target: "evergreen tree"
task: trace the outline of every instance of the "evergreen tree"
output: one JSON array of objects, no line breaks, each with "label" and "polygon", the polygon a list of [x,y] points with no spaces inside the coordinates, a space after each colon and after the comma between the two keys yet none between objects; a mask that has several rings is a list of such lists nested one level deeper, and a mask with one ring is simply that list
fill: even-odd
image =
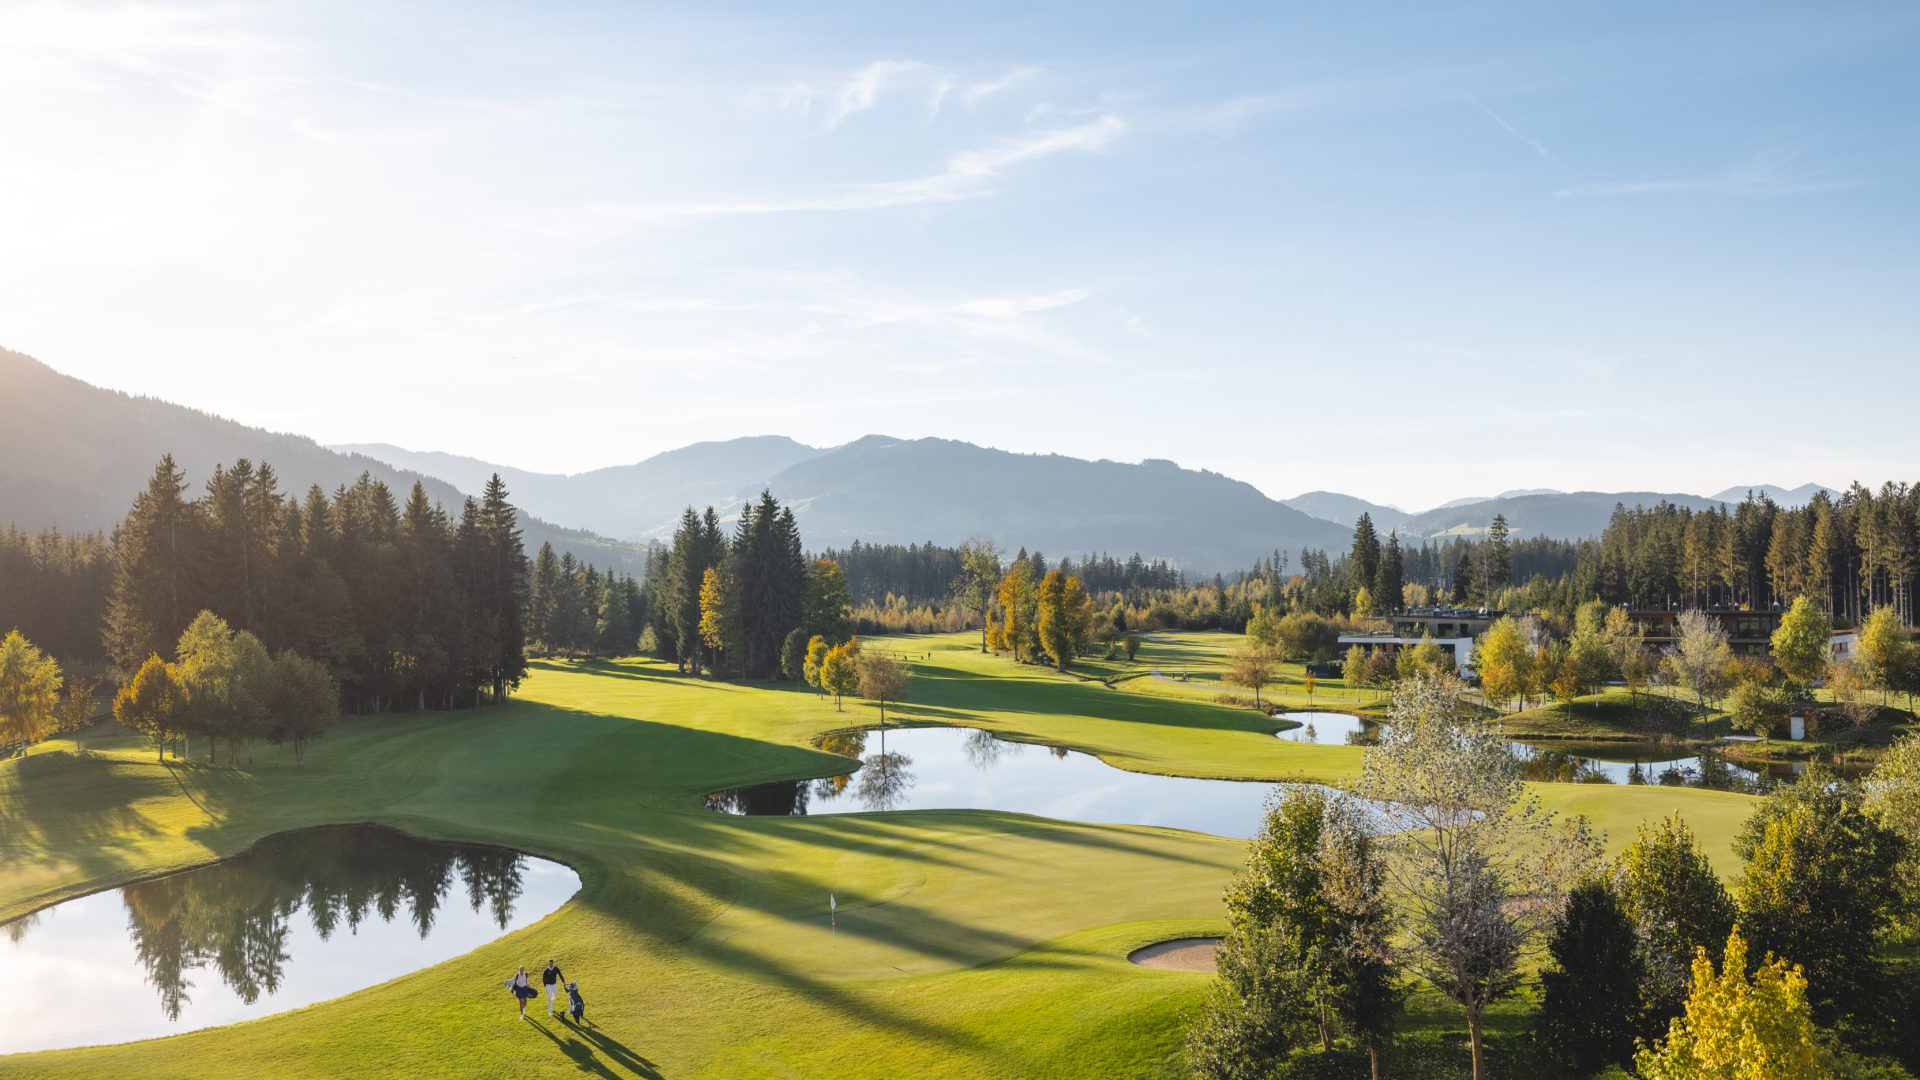
[{"label": "evergreen tree", "polygon": [[1548,936],[1549,965],[1541,976],[1543,999],[1536,1023],[1536,1037],[1545,1061],[1564,1075],[1587,1077],[1611,1065],[1626,1066],[1632,1059],[1636,1038],[1645,1025],[1643,1006],[1647,969],[1634,924],[1605,878],[1591,878],[1571,889],[1561,916]]},{"label": "evergreen tree", "polygon": [[116,572],[107,615],[106,645],[118,675],[129,679],[148,656],[170,647],[201,607],[200,565],[202,521],[198,508],[181,497],[189,484],[169,454],[162,459],[115,538]]},{"label": "evergreen tree", "polygon": [[530,639],[549,654],[555,651],[559,622],[558,610],[561,569],[550,542],[543,542],[534,562],[530,582],[530,593],[527,618]]},{"label": "evergreen tree", "polygon": [[1348,556],[1348,567],[1350,578],[1348,590],[1350,594],[1371,588],[1377,575],[1381,556],[1381,547],[1369,513],[1363,512],[1356,522],[1353,534],[1352,546]]},{"label": "evergreen tree", "polygon": [[1370,613],[1377,614],[1392,612],[1402,607],[1404,602],[1403,556],[1396,536],[1390,533],[1388,542],[1381,556],[1372,585],[1371,594],[1374,610]]}]

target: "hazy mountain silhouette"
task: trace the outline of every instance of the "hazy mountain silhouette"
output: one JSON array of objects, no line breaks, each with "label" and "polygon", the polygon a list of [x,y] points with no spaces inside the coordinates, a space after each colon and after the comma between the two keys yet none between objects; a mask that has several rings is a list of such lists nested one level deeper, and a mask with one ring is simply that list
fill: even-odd
[{"label": "hazy mountain silhouette", "polygon": [[[482,483],[459,486],[392,466],[374,458],[331,451],[302,436],[269,432],[165,401],[99,388],[58,372],[25,355],[0,348],[0,529],[11,523],[31,531],[54,525],[67,532],[110,531],[122,520],[163,454],[171,453],[191,482],[190,497],[199,495],[215,464],[229,464],[241,457],[273,465],[282,491],[300,497],[315,483],[331,494],[340,485],[354,483],[364,470],[388,485],[402,502],[417,478],[450,513],[457,515],[466,494],[478,495]],[[502,475],[516,504],[529,553],[546,541],[596,565],[638,574],[644,566],[644,548],[541,521],[521,500],[512,479]]]},{"label": "hazy mountain silhouette", "polygon": [[1357,497],[1329,491],[1310,491],[1280,502],[1315,517],[1351,527],[1363,512],[1368,514],[1376,530],[1384,532],[1392,529],[1409,515],[1407,511],[1371,502]]},{"label": "hazy mountain silhouette", "polygon": [[1485,533],[1496,515],[1503,515],[1510,529],[1519,534],[1574,539],[1600,536],[1617,504],[1652,506],[1664,501],[1699,511],[1719,504],[1719,500],[1678,493],[1630,492],[1574,492],[1564,493],[1516,495],[1439,508],[1412,515],[1400,523],[1398,531],[1403,538],[1418,538],[1458,533]]},{"label": "hazy mountain silhouette", "polygon": [[1812,482],[1790,490],[1776,485],[1764,484],[1731,487],[1711,497],[1714,502],[1722,502],[1732,505],[1744,501],[1750,491],[1756,496],[1764,494],[1783,507],[1796,508],[1807,505],[1817,493],[1824,491],[1837,502],[1842,492]]},{"label": "hazy mountain silhouette", "polygon": [[[1202,573],[1242,567],[1278,548],[1294,552],[1304,545],[1339,550],[1350,542],[1350,529],[1271,500],[1247,483],[1158,460],[1137,464],[1005,452],[956,441],[871,435],[839,447],[819,450],[776,436],[697,444],[635,464],[567,477],[535,476],[525,480],[529,509],[578,508],[571,520],[633,539],[668,539],[683,507],[713,505],[727,516],[765,487],[792,506],[809,549],[843,547],[853,541],[954,544],[976,534],[1061,557],[1099,551],[1166,559]],[[393,457],[416,467],[492,471],[493,465],[401,451]]]},{"label": "hazy mountain silhouette", "polygon": [[597,532],[629,539],[656,532],[663,523],[676,519],[685,507],[727,506],[744,493],[754,492],[785,468],[825,452],[782,436],[758,436],[719,442],[702,442],[655,455],[639,463],[568,475],[534,473],[440,452],[417,452],[386,444],[339,445],[331,449],[365,455],[472,490],[497,470],[513,492],[517,505],[546,519],[584,523]]}]

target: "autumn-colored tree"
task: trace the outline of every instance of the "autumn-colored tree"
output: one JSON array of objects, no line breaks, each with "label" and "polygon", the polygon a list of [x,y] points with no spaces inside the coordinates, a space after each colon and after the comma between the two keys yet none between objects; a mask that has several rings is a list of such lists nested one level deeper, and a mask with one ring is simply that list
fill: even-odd
[{"label": "autumn-colored tree", "polygon": [[147,736],[155,745],[158,759],[163,760],[166,744],[184,731],[184,714],[187,694],[174,669],[154,653],[138,669],[133,679],[118,691],[114,705],[114,717],[121,726]]},{"label": "autumn-colored tree", "polygon": [[1875,609],[1861,626],[1857,636],[1856,661],[1867,686],[1880,692],[1883,706],[1889,692],[1900,687],[1905,673],[1912,667],[1915,649],[1894,607],[1883,606]]},{"label": "autumn-colored tree", "polygon": [[823,635],[815,635],[808,641],[802,674],[805,682],[818,690],[823,688],[823,665],[828,652],[832,648]]},{"label": "autumn-colored tree", "polygon": [[1836,1062],[1818,1039],[1807,999],[1807,981],[1799,968],[1769,957],[1748,979],[1746,943],[1736,926],[1727,941],[1718,973],[1703,947],[1692,964],[1692,991],[1685,1005],[1685,1015],[1673,1019],[1667,1039],[1656,1047],[1644,1049],[1636,1056],[1636,1071],[1645,1080],[1826,1080],[1836,1075]]},{"label": "autumn-colored tree", "polygon": [[699,632],[702,642],[717,654],[725,654],[738,635],[738,621],[735,615],[734,591],[725,568],[721,566],[710,566],[704,572],[699,597],[700,614]]},{"label": "autumn-colored tree", "polygon": [[900,702],[906,698],[911,680],[911,669],[889,654],[878,652],[867,652],[859,657],[856,667],[858,693],[879,706],[881,723],[885,726],[885,711],[888,704]]},{"label": "autumn-colored tree", "polygon": [[58,715],[59,695],[63,680],[59,665],[17,631],[13,629],[0,642],[0,743],[36,741],[52,731]]},{"label": "autumn-colored tree", "polygon": [[997,598],[1002,613],[1000,631],[1006,646],[1013,652],[1015,660],[1032,660],[1039,646],[1037,631],[1037,598],[1032,563],[1025,559],[1015,559],[999,583]]},{"label": "autumn-colored tree", "polygon": [[1141,639],[1134,635],[1129,635],[1122,640],[1122,647],[1127,659],[1130,663],[1134,661],[1141,645]]},{"label": "autumn-colored tree", "polygon": [[856,692],[859,685],[859,661],[861,649],[858,639],[854,638],[828,650],[822,660],[820,671],[820,686],[833,695],[836,711],[842,711],[842,699],[844,695]]},{"label": "autumn-colored tree", "polygon": [[1823,671],[1832,654],[1832,626],[1823,612],[1809,597],[1803,595],[1795,599],[1771,637],[1770,650],[1774,662],[1796,690],[1803,692]]},{"label": "autumn-colored tree", "polygon": [[1232,650],[1229,654],[1229,667],[1222,677],[1224,681],[1232,685],[1252,690],[1255,695],[1255,708],[1261,707],[1260,690],[1274,681],[1274,676],[1278,663],[1270,651],[1260,647],[1250,645]]},{"label": "autumn-colored tree", "polygon": [[1271,650],[1279,650],[1282,646],[1280,627],[1282,617],[1274,607],[1255,601],[1251,603],[1251,616],[1248,621],[1245,632],[1249,643],[1254,646]]},{"label": "autumn-colored tree", "polygon": [[1058,671],[1065,671],[1073,656],[1084,650],[1091,638],[1093,610],[1077,577],[1067,575],[1056,569],[1048,572],[1043,578],[1036,595],[1036,629],[1041,646],[1053,660]]},{"label": "autumn-colored tree", "polygon": [[1517,621],[1512,616],[1502,616],[1476,642],[1473,655],[1475,669],[1480,677],[1483,695],[1490,702],[1509,702],[1524,695],[1533,678],[1534,649]]}]

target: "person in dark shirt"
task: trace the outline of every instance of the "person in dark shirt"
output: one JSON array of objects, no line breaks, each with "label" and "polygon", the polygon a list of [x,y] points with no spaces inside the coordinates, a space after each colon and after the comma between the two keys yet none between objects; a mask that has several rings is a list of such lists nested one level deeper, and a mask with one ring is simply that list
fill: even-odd
[{"label": "person in dark shirt", "polygon": [[554,1007],[558,993],[565,980],[555,960],[550,958],[547,965],[542,973],[541,979],[545,989],[549,1014],[550,1017],[556,1015]]}]

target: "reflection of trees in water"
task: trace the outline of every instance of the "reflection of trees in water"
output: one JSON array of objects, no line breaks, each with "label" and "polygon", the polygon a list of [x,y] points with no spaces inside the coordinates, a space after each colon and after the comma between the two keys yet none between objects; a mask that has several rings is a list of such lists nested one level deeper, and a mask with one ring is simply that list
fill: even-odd
[{"label": "reflection of trees in water", "polygon": [[978,769],[989,769],[1004,757],[1019,754],[1022,744],[999,739],[990,732],[983,730],[972,730],[966,736],[963,743],[963,750],[968,761]]},{"label": "reflection of trees in water", "polygon": [[4,931],[9,943],[18,945],[28,931],[40,922],[40,913],[31,913],[12,920],[0,925],[0,931]]},{"label": "reflection of trees in water", "polygon": [[128,887],[122,891],[131,942],[167,1017],[177,1020],[193,985],[188,973],[210,965],[246,1004],[277,991],[284,975],[293,914],[304,907],[316,932],[326,941],[343,923],[352,932],[370,915],[390,922],[403,911],[422,938],[427,937],[456,872],[465,883],[473,911],[487,911],[503,930],[522,891],[523,857],[515,852],[421,841],[387,829],[361,828],[320,829],[270,839],[242,856],[208,867]]},{"label": "reflection of trees in water", "polygon": [[884,752],[865,757],[857,774],[856,797],[870,810],[889,810],[894,808],[916,779],[910,769],[912,758],[905,754]]},{"label": "reflection of trees in water", "polygon": [[1058,759],[1066,759],[1069,752],[1065,747],[1059,746],[1049,746],[1048,749],[1051,754]]},{"label": "reflection of trees in water", "polygon": [[1523,779],[1539,782],[1608,784],[1614,782],[1606,773],[1587,759],[1563,752],[1536,748],[1527,756],[1520,759],[1520,769]]},{"label": "reflection of trees in water", "polygon": [[776,781],[713,793],[705,797],[707,809],[742,815],[804,815],[807,811],[811,781]]}]

